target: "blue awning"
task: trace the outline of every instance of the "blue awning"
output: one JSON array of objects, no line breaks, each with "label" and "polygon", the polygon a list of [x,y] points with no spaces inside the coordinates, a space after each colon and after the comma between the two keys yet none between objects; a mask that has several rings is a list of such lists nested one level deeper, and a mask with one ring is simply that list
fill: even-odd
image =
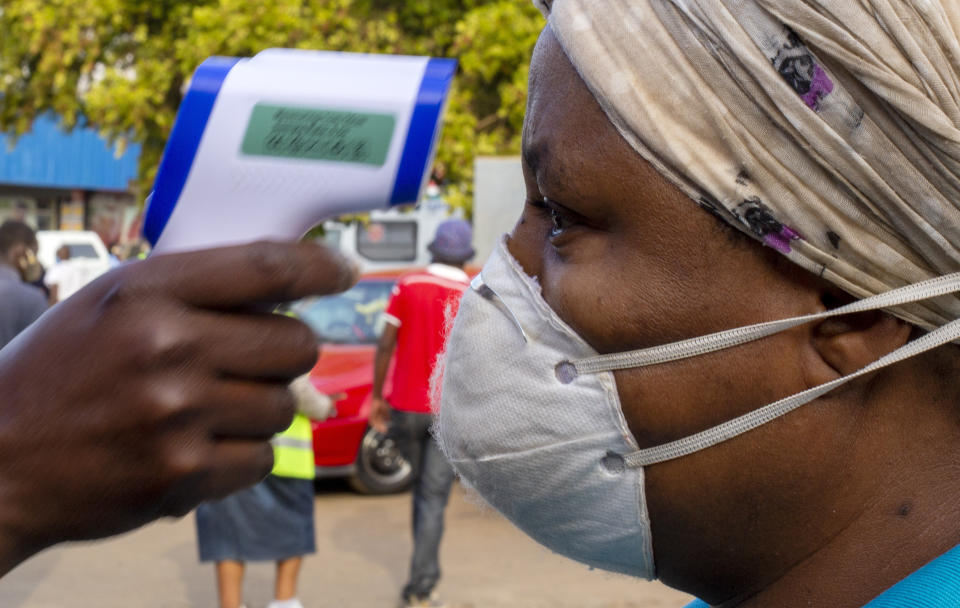
[{"label": "blue awning", "polygon": [[12,150],[10,146],[11,138],[0,132],[0,186],[9,185],[48,188],[118,191],[128,191],[132,180],[136,178],[140,148],[139,144],[131,144],[122,156],[116,157],[115,150],[94,129],[78,127],[68,134],[59,128],[57,121],[48,115],[35,119],[32,131],[18,138]]}]

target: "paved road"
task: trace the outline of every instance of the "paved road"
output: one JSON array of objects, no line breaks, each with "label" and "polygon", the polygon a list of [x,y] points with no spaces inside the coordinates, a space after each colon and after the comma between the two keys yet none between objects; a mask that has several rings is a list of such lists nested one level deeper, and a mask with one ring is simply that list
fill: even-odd
[{"label": "paved road", "polygon": [[[448,513],[447,532],[442,549],[444,578],[438,589],[451,608],[671,608],[683,606],[689,598],[664,586],[594,571],[552,554],[529,540],[498,515],[481,506],[457,486]],[[25,563],[0,582],[0,606],[7,608],[35,608],[74,607],[121,608],[216,607],[212,566],[197,563],[193,518],[161,522],[114,540],[52,549]],[[317,553],[306,561],[301,582],[301,597],[308,608],[393,608],[404,577],[410,546],[408,526],[409,496],[365,497],[354,494],[338,483],[326,484],[316,498]],[[268,564],[255,564],[248,571],[245,589],[248,608],[263,608],[272,596],[272,567]]]}]

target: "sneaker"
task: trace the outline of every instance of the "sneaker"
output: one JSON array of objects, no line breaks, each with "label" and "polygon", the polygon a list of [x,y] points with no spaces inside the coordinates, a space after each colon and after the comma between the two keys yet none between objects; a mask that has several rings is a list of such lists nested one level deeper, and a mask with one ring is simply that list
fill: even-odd
[{"label": "sneaker", "polygon": [[401,603],[401,608],[446,608],[446,604],[442,602],[438,593],[435,591],[426,596],[417,595],[403,596]]},{"label": "sneaker", "polygon": [[281,601],[279,600],[273,600],[268,604],[267,608],[304,608],[302,603],[296,598],[292,598],[294,599]]}]

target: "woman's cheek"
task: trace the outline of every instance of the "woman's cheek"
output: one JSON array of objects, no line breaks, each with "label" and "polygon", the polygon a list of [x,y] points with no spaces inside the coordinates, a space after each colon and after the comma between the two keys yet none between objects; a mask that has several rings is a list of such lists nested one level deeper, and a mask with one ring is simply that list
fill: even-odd
[{"label": "woman's cheek", "polygon": [[547,227],[546,223],[542,218],[538,218],[536,212],[527,205],[507,241],[507,249],[516,260],[527,275],[539,279],[542,268],[542,257]]},{"label": "woman's cheek", "polygon": [[550,256],[545,256],[540,278],[544,298],[557,315],[569,325],[585,340],[595,348],[601,347],[608,342],[604,319],[609,314],[610,294],[616,287],[610,281],[611,273],[603,270],[592,264],[569,264]]},{"label": "woman's cheek", "polygon": [[624,309],[634,308],[623,304],[635,299],[622,291],[629,282],[624,280],[623,256],[607,255],[607,248],[599,235],[578,240],[574,247],[566,248],[567,256],[557,250],[548,238],[550,224],[540,211],[528,205],[507,241],[507,248],[527,275],[537,280],[541,287],[544,299],[558,315],[599,352],[609,352],[612,345],[623,338]]}]

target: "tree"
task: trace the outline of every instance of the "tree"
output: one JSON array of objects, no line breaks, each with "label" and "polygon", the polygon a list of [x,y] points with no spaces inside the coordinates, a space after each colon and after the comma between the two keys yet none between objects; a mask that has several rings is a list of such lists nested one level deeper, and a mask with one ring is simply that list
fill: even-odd
[{"label": "tree", "polygon": [[527,62],[544,20],[528,0],[274,0],[254,3],[246,0],[150,0],[5,0],[0,9],[0,128],[17,136],[28,131],[35,117],[47,111],[61,116],[64,129],[87,123],[121,146],[132,140],[142,144],[138,185],[141,195],[152,182],[187,82],[197,65],[210,55],[250,56],[269,46],[458,57],[461,65],[450,101],[438,157],[446,165],[453,186],[449,195],[454,204],[470,209],[474,157],[479,154],[517,154],[526,94]]}]

